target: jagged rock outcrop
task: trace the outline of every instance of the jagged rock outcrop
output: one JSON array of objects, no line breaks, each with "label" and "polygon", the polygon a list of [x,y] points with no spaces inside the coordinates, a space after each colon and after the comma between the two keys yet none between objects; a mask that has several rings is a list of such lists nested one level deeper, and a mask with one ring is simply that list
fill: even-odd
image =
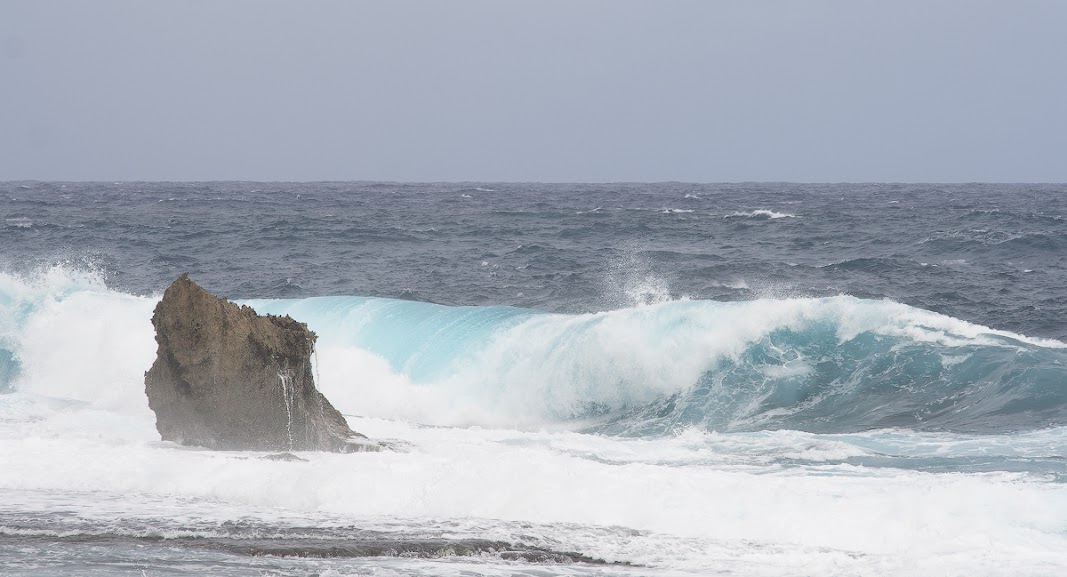
[{"label": "jagged rock outcrop", "polygon": [[152,317],[158,347],[156,360],[145,376],[145,390],[163,440],[215,449],[279,451],[320,450],[342,452],[377,450],[379,445],[350,430],[344,418],[314,386],[311,361],[316,335],[303,324],[287,316],[257,315],[253,309],[210,294],[183,274],[166,290]]}]

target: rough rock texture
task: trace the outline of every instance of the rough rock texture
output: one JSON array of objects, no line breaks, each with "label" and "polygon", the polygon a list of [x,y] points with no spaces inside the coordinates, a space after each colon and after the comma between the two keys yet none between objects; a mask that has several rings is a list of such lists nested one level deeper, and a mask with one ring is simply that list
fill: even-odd
[{"label": "rough rock texture", "polygon": [[257,450],[270,451],[321,450],[343,452],[378,449],[378,445],[350,430],[344,418],[314,386],[311,363],[316,335],[304,324],[285,316],[258,316],[252,308],[238,305],[208,293],[183,274],[166,290],[152,317],[158,347],[156,360],[145,376],[146,395],[157,420],[157,428],[164,440],[222,450]]}]

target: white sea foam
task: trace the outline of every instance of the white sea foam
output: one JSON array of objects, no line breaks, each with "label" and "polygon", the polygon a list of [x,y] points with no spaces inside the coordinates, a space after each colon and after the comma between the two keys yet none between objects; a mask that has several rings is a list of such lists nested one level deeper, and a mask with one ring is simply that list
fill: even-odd
[{"label": "white sea foam", "polygon": [[[840,338],[865,329],[929,340],[1001,343],[989,329],[893,303],[846,298],[763,301],[703,310],[699,302],[670,302],[591,315],[535,315],[514,325],[430,387],[393,368],[387,359],[338,340],[367,319],[330,312],[337,324],[321,329],[318,365],[323,392],[345,413],[388,417],[349,417],[353,428],[373,437],[395,438],[411,443],[407,452],[348,455],[305,453],[308,463],[265,462],[258,454],[203,451],[160,442],[143,394],[143,375],[155,353],[149,320],[154,300],[109,291],[96,279],[52,270],[33,281],[0,275],[5,337],[14,338],[22,369],[15,392],[0,396],[0,536],[7,521],[24,513],[66,511],[119,526],[131,519],[165,520],[172,536],[188,535],[227,520],[255,520],[280,526],[356,526],[382,530],[432,530],[548,546],[646,566],[632,574],[690,574],[795,575],[799,572],[823,575],[1062,575],[1067,569],[1067,484],[1043,482],[1024,473],[940,474],[842,464],[841,460],[891,454],[926,456],[1050,456],[1067,452],[1067,429],[985,437],[886,431],[847,435],[818,435],[788,431],[720,435],[692,429],[662,438],[612,438],[551,429],[531,419],[528,431],[487,425],[578,402],[585,395],[601,399],[675,389],[701,367],[685,358],[690,346],[706,355],[727,355],[772,328],[834,317],[840,324]],[[478,563],[444,566],[397,559],[398,572],[494,574]],[[561,383],[578,384],[581,371],[596,371],[604,389],[568,391]],[[609,376],[637,370],[647,391],[621,388]],[[687,338],[644,337],[642,330],[664,321]],[[416,426],[419,421],[482,423],[464,428]],[[566,340],[580,326],[594,336],[583,344]],[[351,308],[387,306],[389,302],[369,301]],[[522,381],[532,391],[498,386]],[[565,364],[578,374],[556,373]]]},{"label": "white sea foam", "polygon": [[[1067,516],[1067,486],[1029,481],[1019,474],[942,475],[835,465],[784,468],[760,462],[759,452],[838,457],[866,452],[843,442],[790,432],[752,437],[695,433],[659,440],[615,439],[578,434],[486,429],[420,428],[400,422],[351,418],[353,427],[373,436],[407,439],[411,452],[350,455],[305,453],[308,463],[282,463],[246,458],[255,454],[187,450],[145,439],[110,436],[104,423],[98,423],[97,438],[39,435],[43,431],[6,432],[0,443],[7,466],[0,470],[0,491],[18,496],[18,508],[75,508],[84,519],[162,518],[188,528],[231,519],[257,519],[266,523],[353,524],[372,529],[435,527],[447,518],[453,534],[555,545],[612,560],[698,573],[729,567],[743,575],[753,563],[762,575],[792,575],[797,567],[833,566],[844,574],[890,575],[1026,573],[1052,575],[1067,568],[1067,542],[1061,527]],[[11,512],[11,500],[0,512]]]}]

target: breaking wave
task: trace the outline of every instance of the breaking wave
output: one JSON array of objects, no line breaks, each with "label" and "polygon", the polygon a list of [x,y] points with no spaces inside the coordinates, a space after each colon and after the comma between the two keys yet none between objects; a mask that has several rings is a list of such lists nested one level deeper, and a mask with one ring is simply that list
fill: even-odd
[{"label": "breaking wave", "polygon": [[288,301],[250,301],[258,310],[304,319],[320,334],[323,380],[361,414],[406,418],[437,424],[537,426],[554,423],[608,433],[639,435],[669,433],[695,426],[718,431],[792,429],[819,432],[844,432],[886,427],[974,432],[1026,430],[1067,423],[1067,345],[990,329],[894,302],[840,296],[820,299],[768,299],[743,302],[673,301],[594,314],[561,315],[504,307],[458,307],[363,297],[325,297]]},{"label": "breaking wave", "polygon": [[[849,297],[770,299],[735,302],[677,300],[598,313],[567,315],[507,307],[458,307],[370,297],[332,296],[301,299],[243,301],[263,313],[288,314],[309,324],[319,335],[317,367],[320,387],[344,413],[433,424],[514,427],[557,427],[627,435],[660,435],[694,427],[715,431],[800,430],[814,432],[850,432],[878,428],[988,433],[1031,430],[1067,424],[1067,344],[995,330],[890,301]],[[143,373],[152,362],[155,346],[149,319],[155,299],[108,290],[99,279],[55,271],[30,280],[0,274],[0,391],[23,390],[47,396],[76,399],[109,410],[144,413]]]}]

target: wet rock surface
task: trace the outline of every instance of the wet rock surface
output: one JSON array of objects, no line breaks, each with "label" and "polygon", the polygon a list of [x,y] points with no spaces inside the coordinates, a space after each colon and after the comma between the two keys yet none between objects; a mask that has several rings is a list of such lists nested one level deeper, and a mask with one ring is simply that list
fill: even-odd
[{"label": "wet rock surface", "polygon": [[[41,536],[30,533],[5,537],[8,546],[17,546],[24,550],[34,550],[44,542],[49,546],[61,545],[65,548],[85,546],[120,550],[132,546],[151,551],[153,547],[164,547],[189,554],[198,550],[211,550],[239,556],[291,558],[342,558],[397,557],[425,559],[468,557],[547,565],[632,566],[628,563],[614,563],[572,551],[558,551],[546,548],[494,540],[470,538],[461,539],[396,537],[353,539],[327,539],[305,538],[287,542],[276,539],[212,537],[178,537],[146,536],[100,533],[84,533]],[[553,572],[522,573],[552,575]]]},{"label": "wet rock surface", "polygon": [[253,309],[210,294],[183,274],[166,290],[152,317],[158,347],[156,360],[145,376],[145,388],[150,407],[155,413],[162,440],[220,450],[299,451],[315,450],[341,452],[379,450],[379,445],[350,430],[344,418],[315,387],[311,362],[316,336],[305,324],[286,316],[258,315]]}]

